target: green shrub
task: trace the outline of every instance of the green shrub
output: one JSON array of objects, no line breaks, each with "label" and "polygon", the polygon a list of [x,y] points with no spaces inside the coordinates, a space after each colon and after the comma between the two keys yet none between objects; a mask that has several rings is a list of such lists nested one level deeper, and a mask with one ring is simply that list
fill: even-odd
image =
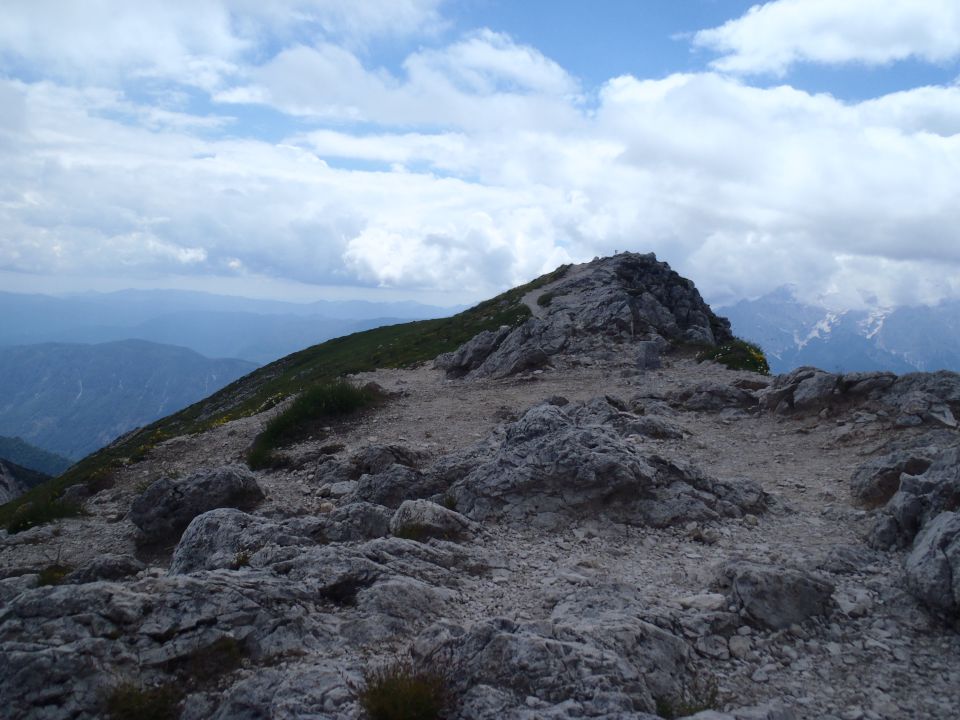
[{"label": "green shrub", "polygon": [[30,502],[19,506],[13,514],[6,526],[7,531],[12,534],[17,533],[60,518],[73,517],[83,514],[83,510],[79,505],[62,501],[55,498],[41,496]]},{"label": "green shrub", "polygon": [[366,670],[362,687],[357,692],[358,702],[370,720],[440,720],[446,716],[453,703],[450,672],[428,663],[419,668],[410,660],[396,659],[384,665]]},{"label": "green shrub", "polygon": [[114,687],[109,693],[106,699],[107,716],[113,720],[178,720],[180,713],[178,708],[183,693],[173,684],[145,688],[128,682]]},{"label": "green shrub", "polygon": [[720,363],[731,369],[751,371],[764,375],[770,375],[769,366],[763,350],[756,344],[737,338],[729,342],[703,350],[697,354],[698,361],[712,361]]},{"label": "green shrub", "polygon": [[549,306],[554,298],[556,297],[556,294],[552,292],[546,292],[538,297],[537,302],[538,306],[545,307]]},{"label": "green shrub", "polygon": [[67,565],[58,563],[54,563],[42,569],[38,575],[38,586],[49,586],[58,585],[62,583],[67,574],[71,572],[73,568]]},{"label": "green shrub", "polygon": [[247,457],[248,464],[253,470],[276,466],[283,461],[273,453],[280,445],[288,444],[305,435],[316,422],[345,416],[372,405],[380,399],[378,392],[372,389],[357,387],[348,382],[340,380],[334,382],[315,385],[298,396],[288,408],[269,421],[263,431],[256,437]]},{"label": "green shrub", "polygon": [[674,699],[662,698],[656,699],[656,712],[660,717],[668,719],[687,717],[706,710],[717,710],[719,706],[719,693],[717,680],[714,676],[706,674],[696,674],[685,690],[683,696]]}]

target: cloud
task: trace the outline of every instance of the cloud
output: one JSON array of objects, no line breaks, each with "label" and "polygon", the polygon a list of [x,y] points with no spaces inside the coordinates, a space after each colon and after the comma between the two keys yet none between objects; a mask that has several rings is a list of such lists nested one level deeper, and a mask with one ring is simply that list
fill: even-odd
[{"label": "cloud", "polygon": [[512,129],[580,122],[576,106],[580,99],[578,83],[558,65],[529,46],[518,45],[505,35],[482,29],[440,49],[425,49],[410,54],[403,63],[404,76],[396,76],[385,70],[366,67],[354,53],[339,44],[327,43],[289,47],[247,73],[250,82],[219,91],[213,98],[222,103],[254,103],[268,105],[282,112],[313,119],[370,123],[393,126],[445,126],[477,129],[495,127],[508,117]]},{"label": "cloud", "polygon": [[715,28],[700,31],[694,35],[693,44],[722,54],[710,64],[719,71],[744,74],[769,73],[782,76],[793,65],[800,62],[831,64],[856,62],[871,65],[882,65],[910,58],[936,63],[960,58],[960,4],[952,0],[853,0],[775,0],[751,7],[746,14]]},{"label": "cloud", "polygon": [[443,24],[437,10],[441,0],[274,0],[265,3],[253,0],[89,0],[78,4],[56,0],[9,0],[4,3],[0,35],[0,66],[15,67],[24,64],[42,69],[44,75],[74,82],[115,83],[137,78],[158,78],[212,91],[240,72],[246,64],[273,53],[271,48],[297,42],[336,41],[359,47],[375,39],[436,32]]},{"label": "cloud", "polygon": [[[932,301],[960,295],[960,249],[952,230],[960,224],[960,86],[921,87],[853,104],[787,86],[755,87],[726,72],[686,73],[653,80],[624,75],[589,91],[551,58],[501,33],[478,29],[443,44],[415,49],[391,71],[377,66],[361,46],[381,32],[416,32],[438,20],[435,2],[387,3],[399,30],[365,15],[374,4],[290,2],[285,5],[211,2],[203,6],[210,26],[186,30],[177,23],[188,15],[179,2],[148,6],[159,33],[140,48],[111,38],[134,27],[121,10],[100,51],[83,62],[73,44],[33,81],[0,79],[0,272],[129,278],[131,284],[161,275],[191,276],[198,288],[213,276],[261,282],[272,279],[324,286],[394,288],[411,294],[442,290],[475,300],[565,263],[621,250],[653,251],[695,281],[710,301],[730,301],[794,282],[806,298],[828,295],[855,304],[871,293],[882,302]],[[196,84],[137,93],[98,68],[116,69],[132,59],[139,72]],[[289,133],[279,141],[257,138],[257,113],[280,118]],[[5,58],[23,53],[16,26],[0,44]],[[58,63],[75,58],[81,76],[71,79]],[[50,43],[62,22],[47,28],[28,27]],[[198,68],[211,69],[208,80],[189,80]],[[90,4],[91,16],[102,18],[107,4]],[[93,26],[76,15],[81,36]]]}]

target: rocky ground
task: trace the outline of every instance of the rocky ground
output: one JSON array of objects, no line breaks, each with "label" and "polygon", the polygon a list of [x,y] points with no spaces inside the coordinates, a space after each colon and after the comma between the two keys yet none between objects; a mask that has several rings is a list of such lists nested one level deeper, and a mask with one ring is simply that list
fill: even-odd
[{"label": "rocky ground", "polygon": [[[381,385],[390,398],[372,412],[319,429],[313,438],[287,449],[289,468],[253,473],[237,466],[269,414],[235,421],[198,436],[174,438],[116,474],[114,486],[86,500],[88,515],[0,538],[0,699],[11,717],[72,718],[103,716],[112,689],[181,686],[178,711],[183,718],[359,718],[355,693],[365,669],[401,655],[423,664],[438,656],[456,668],[454,718],[639,718],[696,715],[701,718],[955,718],[960,704],[960,535],[950,530],[960,496],[954,451],[960,441],[950,407],[960,398],[960,378],[945,373],[904,381],[881,375],[840,377],[810,370],[772,379],[669,353],[656,368],[630,344],[600,343],[593,352],[557,353],[537,370],[449,379],[450,362],[352,377]],[[42,586],[39,571],[55,564],[70,571],[60,583]]]}]

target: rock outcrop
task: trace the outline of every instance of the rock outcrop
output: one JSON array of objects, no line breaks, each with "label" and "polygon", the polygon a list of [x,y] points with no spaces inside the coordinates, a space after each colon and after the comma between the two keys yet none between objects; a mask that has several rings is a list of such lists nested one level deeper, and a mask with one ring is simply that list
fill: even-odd
[{"label": "rock outcrop", "polygon": [[642,419],[613,407],[605,397],[582,406],[543,404],[530,409],[520,420],[505,427],[500,441],[488,441],[478,450],[473,450],[457,464],[464,475],[446,491],[458,510],[474,520],[527,524],[554,529],[587,517],[603,517],[610,521],[630,525],[664,527],[693,520],[710,520],[763,510],[768,500],[758,485],[746,480],[717,481],[689,464],[639,452],[629,438],[634,429],[642,433],[648,428]]},{"label": "rock outcrop", "polygon": [[534,316],[517,328],[504,327],[479,334],[456,351],[437,357],[436,366],[452,377],[502,377],[545,366],[554,355],[586,354],[610,344],[629,344],[634,347],[638,368],[657,367],[659,353],[670,341],[712,345],[732,340],[729,322],[713,313],[702,299],[692,282],[683,278],[651,254],[624,253],[571,268],[562,278],[539,290],[528,300]]}]

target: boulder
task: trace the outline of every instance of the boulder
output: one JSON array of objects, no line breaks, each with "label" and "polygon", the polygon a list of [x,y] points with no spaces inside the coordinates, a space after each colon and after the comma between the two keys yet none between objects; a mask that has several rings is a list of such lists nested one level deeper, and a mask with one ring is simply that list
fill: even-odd
[{"label": "boulder", "polygon": [[460,540],[472,536],[477,530],[477,525],[459,513],[426,500],[407,500],[402,503],[390,521],[390,532],[395,536],[421,540],[436,538],[447,540]]},{"label": "boulder", "polygon": [[936,516],[922,529],[905,561],[905,569],[908,586],[914,595],[930,608],[948,617],[955,619],[960,616],[960,512],[946,511]]},{"label": "boulder", "polygon": [[899,489],[901,474],[918,475],[926,472],[932,462],[931,458],[936,448],[925,448],[918,451],[897,451],[868,461],[856,469],[851,481],[851,494],[855,503],[870,509],[876,508],[886,504]]},{"label": "boulder", "polygon": [[882,549],[894,547],[908,548],[919,532],[934,518],[942,513],[960,508],[960,447],[955,446],[946,449],[934,456],[933,461],[925,472],[919,475],[901,475],[899,488],[879,516],[870,537],[871,544]]},{"label": "boulder", "polygon": [[729,587],[731,601],[739,607],[742,615],[752,623],[760,627],[776,630],[784,629],[793,624],[798,624],[811,617],[827,615],[832,606],[833,585],[827,581],[802,571],[776,566],[759,564],[741,560],[730,561],[723,569],[720,578],[721,586]]},{"label": "boulder", "polygon": [[762,410],[784,414],[796,411],[811,411],[816,412],[828,406],[841,396],[842,385],[840,376],[811,367],[804,366],[782,375],[778,375],[768,387],[758,392],[759,403]]},{"label": "boulder", "polygon": [[354,502],[361,501],[396,508],[400,506],[405,500],[425,498],[443,492],[446,488],[446,483],[433,474],[422,472],[401,464],[395,464],[375,474],[368,474],[361,476],[352,492],[345,498],[343,502]]},{"label": "boulder", "polygon": [[162,478],[153,483],[133,501],[127,518],[140,529],[140,540],[145,543],[162,545],[175,543],[193,518],[210,510],[227,507],[250,509],[256,505],[265,497],[253,474],[245,468],[238,466],[224,466],[216,468],[201,469],[182,479]]}]

